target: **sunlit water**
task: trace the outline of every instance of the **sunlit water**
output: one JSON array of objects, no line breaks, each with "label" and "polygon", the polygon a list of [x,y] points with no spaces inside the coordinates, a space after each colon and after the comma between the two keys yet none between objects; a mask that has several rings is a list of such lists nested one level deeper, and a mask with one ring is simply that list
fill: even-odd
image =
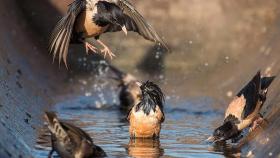
[{"label": "sunlit water", "polygon": [[[224,149],[217,149],[212,144],[205,141],[209,135],[213,130],[214,122],[219,122],[223,115],[223,111],[212,110],[212,100],[209,98],[203,98],[180,101],[172,101],[172,99],[167,100],[165,107],[165,113],[166,119],[162,127],[161,136],[159,141],[147,140],[129,140],[128,125],[126,118],[126,114],[120,111],[118,105],[110,105],[101,106],[95,103],[99,99],[91,96],[80,96],[57,103],[54,109],[58,114],[59,118],[65,120],[69,121],[82,128],[91,135],[95,143],[103,148],[109,157],[191,157],[225,157],[224,154],[226,153]],[[37,144],[36,148],[34,152],[36,157],[41,158],[46,158],[50,149],[49,145]]]}]

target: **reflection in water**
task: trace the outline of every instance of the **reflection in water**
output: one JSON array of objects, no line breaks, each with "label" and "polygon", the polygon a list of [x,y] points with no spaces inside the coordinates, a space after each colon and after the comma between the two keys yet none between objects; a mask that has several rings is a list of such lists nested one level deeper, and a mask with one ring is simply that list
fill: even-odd
[{"label": "reflection in water", "polygon": [[163,155],[164,153],[164,149],[161,148],[159,139],[130,139],[127,150],[128,155],[137,158],[145,157],[148,158],[157,158]]},{"label": "reflection in water", "polygon": [[235,147],[235,145],[228,144],[227,142],[217,142],[213,144],[213,149],[211,149],[215,152],[222,152],[225,157],[240,157],[241,155],[241,151],[240,149]]},{"label": "reflection in water", "polygon": [[[224,146],[213,146],[202,142],[213,132],[213,127],[217,126],[216,122],[223,116],[223,113],[213,110],[212,105],[213,105],[210,99],[185,100],[175,102],[171,100],[167,100],[165,111],[166,120],[163,124],[161,133],[160,140],[138,139],[130,140],[128,123],[126,119],[126,113],[120,112],[120,108],[108,99],[105,101],[109,104],[105,106],[98,106],[97,101],[99,98],[94,95],[88,97],[84,96],[80,96],[72,97],[56,104],[52,110],[56,111],[59,117],[63,120],[72,123],[86,131],[91,137],[97,145],[101,146],[105,150],[109,157],[148,157],[157,158],[162,156],[167,157],[224,157],[223,153],[227,156],[231,152],[231,148],[221,148]],[[35,158],[46,158],[50,150],[49,132],[46,132],[47,127],[44,127],[38,131],[39,138],[33,153]],[[104,94],[106,99],[108,94]]]}]

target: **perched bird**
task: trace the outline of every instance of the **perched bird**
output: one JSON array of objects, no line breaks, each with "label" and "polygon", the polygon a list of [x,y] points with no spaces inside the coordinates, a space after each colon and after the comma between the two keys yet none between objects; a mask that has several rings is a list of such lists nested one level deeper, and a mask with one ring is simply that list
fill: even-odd
[{"label": "perched bird", "polygon": [[250,131],[254,130],[263,119],[260,113],[260,111],[266,99],[267,91],[268,93],[268,88],[274,79],[276,77],[261,77],[260,70],[254,77],[237,95],[229,105],[225,113],[225,118],[223,124],[215,130],[212,137],[208,138],[208,140],[217,141],[223,141],[231,139],[234,142],[236,138],[238,138],[243,129],[251,126]]},{"label": "perched bird", "polygon": [[104,152],[102,148],[94,144],[90,136],[85,132],[81,129],[69,123],[63,122],[64,121],[59,121],[55,113],[51,112],[46,112],[45,114],[45,118],[48,124],[48,127],[50,131],[51,135],[52,150],[49,153],[49,154],[48,158],[51,158],[52,155],[55,150],[58,153],[60,157],[65,158],[81,158],[102,157],[106,157],[106,153]]},{"label": "perched bird", "polygon": [[84,44],[87,52],[89,49],[94,52],[98,51],[96,47],[89,43],[89,38],[94,37],[96,40],[103,48],[101,51],[106,58],[107,53],[111,58],[115,56],[111,51],[99,38],[103,33],[112,32],[123,31],[126,35],[128,31],[133,31],[138,33],[146,39],[160,44],[167,48],[167,47],[163,40],[157,33],[151,25],[147,23],[141,14],[135,9],[133,5],[126,0],[74,0],[74,2],[70,4],[67,14],[60,20],[54,29],[51,35],[49,46],[49,52],[52,53],[54,58],[58,55],[59,57],[59,63],[62,59],[67,67],[67,60],[68,48],[70,43]]},{"label": "perched bird", "polygon": [[131,109],[132,107],[140,102],[141,94],[141,90],[139,84],[137,84],[138,82],[138,80],[132,75],[128,73],[123,72],[115,67],[111,65],[108,65],[109,69],[114,73],[116,77],[111,77],[114,79],[118,81],[119,83],[120,91],[119,95],[120,105],[121,110],[127,111]]},{"label": "perched bird", "polygon": [[163,123],[165,118],[163,110],[163,106],[165,99],[164,95],[160,88],[155,84],[153,82],[147,81],[140,86],[141,92],[142,93],[141,98],[139,103],[133,106],[133,107],[130,111],[127,118],[130,124],[129,130],[131,139],[132,138],[158,138],[160,134],[161,127],[161,123]]}]

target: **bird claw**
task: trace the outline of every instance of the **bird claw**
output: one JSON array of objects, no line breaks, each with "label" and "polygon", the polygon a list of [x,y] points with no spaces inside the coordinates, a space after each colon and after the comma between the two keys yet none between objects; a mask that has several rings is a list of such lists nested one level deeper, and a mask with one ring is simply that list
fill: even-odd
[{"label": "bird claw", "polygon": [[113,57],[117,56],[113,53],[112,52],[108,47],[103,47],[105,48],[100,51],[103,53],[104,53],[104,57],[105,59],[108,53],[108,55],[112,61]]},{"label": "bird claw", "polygon": [[85,42],[86,53],[88,54],[89,53],[89,49],[90,50],[95,53],[97,52],[97,48],[87,42]]},{"label": "bird claw", "polygon": [[258,128],[262,123],[264,120],[262,117],[259,117],[259,118],[255,120],[249,130],[249,132],[251,132]]}]

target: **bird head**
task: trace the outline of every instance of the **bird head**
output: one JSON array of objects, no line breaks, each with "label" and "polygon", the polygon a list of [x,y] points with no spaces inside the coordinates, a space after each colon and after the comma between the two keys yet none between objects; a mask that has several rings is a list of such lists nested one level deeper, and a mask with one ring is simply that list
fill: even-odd
[{"label": "bird head", "polygon": [[139,82],[135,81],[130,81],[125,83],[124,82],[121,86],[121,89],[119,94],[120,102],[122,106],[121,108],[125,110],[129,109],[132,106],[136,105],[140,102],[141,96],[141,92],[140,87],[137,83]]},{"label": "bird head", "polygon": [[213,135],[214,136],[209,137],[208,140],[210,141],[217,142],[221,141],[225,141],[234,137],[238,135],[239,133],[238,129],[234,122],[228,121],[226,122],[221,126],[214,130]]},{"label": "bird head", "polygon": [[152,109],[155,111],[157,105],[158,106],[161,108],[163,108],[163,104],[165,100],[165,97],[163,93],[159,87],[159,86],[152,82],[149,81],[142,83],[140,87],[142,95],[141,96],[141,101],[136,107],[137,112],[141,106],[146,114],[148,115]]}]

